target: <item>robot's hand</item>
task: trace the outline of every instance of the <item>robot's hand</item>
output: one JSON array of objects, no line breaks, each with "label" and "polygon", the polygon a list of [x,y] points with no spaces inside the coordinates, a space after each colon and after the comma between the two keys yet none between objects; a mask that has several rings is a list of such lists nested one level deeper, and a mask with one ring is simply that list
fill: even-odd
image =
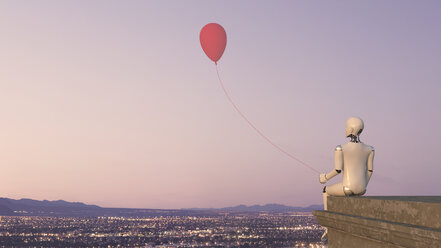
[{"label": "robot's hand", "polygon": [[320,174],[319,179],[321,184],[323,184],[327,182],[326,174],[325,173],[321,173],[323,174]]}]

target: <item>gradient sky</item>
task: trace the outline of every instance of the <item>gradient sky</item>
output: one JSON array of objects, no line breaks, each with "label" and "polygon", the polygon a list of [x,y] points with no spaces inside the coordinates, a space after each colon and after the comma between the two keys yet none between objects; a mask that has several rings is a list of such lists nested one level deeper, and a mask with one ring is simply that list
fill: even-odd
[{"label": "gradient sky", "polygon": [[[254,123],[278,144],[321,171],[333,170],[333,152],[336,145],[347,142],[344,133],[346,118],[359,115],[366,122],[361,140],[376,147],[375,170],[366,195],[440,195],[441,164],[438,157],[441,147],[441,1],[112,1],[1,1],[0,6],[0,164],[1,171],[0,193],[2,197],[76,201],[110,207],[167,208],[196,207],[221,207],[239,204],[278,203],[297,206],[322,203],[321,186],[317,175],[281,154],[253,132],[228,103],[218,83],[214,65],[201,50],[198,31],[207,23],[217,22],[226,29],[228,40],[226,51],[219,62],[221,76],[233,99]],[[340,182],[338,176],[331,183]]]}]

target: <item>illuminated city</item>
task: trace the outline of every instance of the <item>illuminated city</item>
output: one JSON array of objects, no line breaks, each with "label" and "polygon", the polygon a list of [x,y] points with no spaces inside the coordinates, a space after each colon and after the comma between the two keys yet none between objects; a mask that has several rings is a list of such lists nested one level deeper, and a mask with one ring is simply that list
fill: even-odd
[{"label": "illuminated city", "polygon": [[73,247],[96,246],[101,247],[105,246],[112,247],[328,247],[320,241],[320,236],[323,230],[317,223],[314,217],[309,213],[225,213],[205,217],[199,216],[167,216],[145,217],[90,217],[86,218],[76,217],[8,216],[2,218],[0,230],[0,246],[18,246]]}]

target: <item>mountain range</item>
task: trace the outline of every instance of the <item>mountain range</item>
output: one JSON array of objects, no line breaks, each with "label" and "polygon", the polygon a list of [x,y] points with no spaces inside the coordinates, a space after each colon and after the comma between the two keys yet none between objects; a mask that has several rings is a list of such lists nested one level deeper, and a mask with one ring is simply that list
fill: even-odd
[{"label": "mountain range", "polygon": [[279,204],[253,205],[252,206],[240,205],[232,207],[218,208],[201,208],[179,209],[146,209],[124,208],[105,208],[95,205],[89,205],[79,202],[69,202],[62,200],[53,201],[43,200],[43,201],[28,199],[21,199],[17,200],[8,198],[0,198],[0,216],[49,216],[72,217],[114,216],[137,217],[172,216],[211,216],[225,214],[226,212],[234,214],[241,213],[266,212],[308,212],[324,208],[320,205],[312,205],[308,207],[292,207]]},{"label": "mountain range", "polygon": [[314,210],[319,210],[323,209],[323,205],[311,205],[307,207],[295,207],[278,204],[268,204],[264,205],[253,205],[249,206],[245,205],[238,205],[233,207],[217,208],[190,208],[185,210],[211,210],[217,211],[240,212],[310,212]]}]

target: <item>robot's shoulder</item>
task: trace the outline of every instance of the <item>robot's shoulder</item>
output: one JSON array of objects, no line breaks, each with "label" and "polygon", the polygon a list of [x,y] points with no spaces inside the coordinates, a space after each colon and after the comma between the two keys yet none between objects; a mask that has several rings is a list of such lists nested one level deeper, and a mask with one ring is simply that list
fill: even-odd
[{"label": "robot's shoulder", "polygon": [[375,151],[375,150],[374,146],[372,146],[365,144],[366,149],[370,150],[371,151]]},{"label": "robot's shoulder", "polygon": [[341,145],[337,145],[335,149],[335,151],[342,151],[343,149]]}]

